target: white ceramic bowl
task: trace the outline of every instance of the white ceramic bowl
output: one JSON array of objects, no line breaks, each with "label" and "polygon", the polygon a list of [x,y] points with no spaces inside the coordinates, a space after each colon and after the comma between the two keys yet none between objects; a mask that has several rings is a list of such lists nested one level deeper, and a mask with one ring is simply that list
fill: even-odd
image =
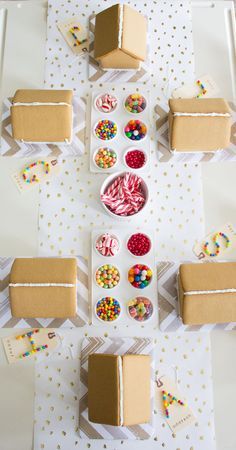
[{"label": "white ceramic bowl", "polygon": [[[146,183],[142,177],[140,177],[142,181],[142,187],[144,194],[145,198],[145,202],[143,207],[136,213],[132,215],[126,216],[121,216],[114,213],[100,200],[103,207],[107,213],[109,215],[114,218],[118,220],[126,220],[131,218],[142,212],[146,207],[148,203],[149,197],[149,191],[147,183]],[[106,178],[102,184],[100,191],[100,196],[104,193],[109,186],[113,183],[116,178],[120,176],[124,176],[127,173],[134,173],[135,175],[135,172],[130,171],[126,171],[124,172],[117,172],[114,174],[110,175]]]},{"label": "white ceramic bowl", "polygon": [[[97,303],[104,297],[100,297],[102,298],[98,298],[100,299],[96,301],[94,308],[94,312],[97,320],[104,324],[104,325],[109,324],[109,325],[116,324],[122,315],[122,306],[120,301],[118,299],[117,301],[119,302],[120,308],[121,309],[118,318],[113,321],[105,321],[101,319],[100,318],[97,314],[96,308],[97,310]],[[115,300],[117,299],[113,296],[109,296],[115,299]],[[105,295],[104,296],[105,298]]]},{"label": "white ceramic bowl", "polygon": [[[119,133],[119,131],[117,123],[111,119],[106,118],[102,117],[103,118],[98,119],[95,124],[93,128],[93,133],[95,138],[101,143],[103,143],[104,146],[109,146],[109,143],[114,141],[117,137]],[[103,120],[108,120],[115,123],[117,126],[117,132],[115,136],[111,139],[107,140],[100,139],[96,134],[95,130],[98,123]]]},{"label": "white ceramic bowl", "polygon": [[[146,121],[141,120],[141,118],[133,117],[127,121],[123,127],[123,134],[125,138],[132,146],[137,145],[139,145],[143,143],[146,139],[149,132],[149,129],[145,122]],[[138,140],[133,140],[126,136],[125,129],[128,124],[131,120],[139,120],[146,126],[146,130],[147,130],[145,135],[142,139]]]},{"label": "white ceramic bowl", "polygon": [[[130,255],[135,258],[145,258],[150,252],[152,248],[152,242],[150,238],[147,234],[142,232],[143,231],[135,231],[135,232],[131,234],[128,238],[126,242],[126,248]],[[134,235],[139,233],[142,234],[148,238],[150,243],[150,250],[145,254],[141,256],[137,255],[135,255],[129,250],[128,245],[129,239]]]},{"label": "white ceramic bowl", "polygon": [[[102,174],[102,171],[104,174],[104,171],[111,171],[117,166],[118,160],[118,156],[117,151],[111,148],[112,147],[108,145],[104,145],[97,148],[94,152],[93,157],[93,161],[94,165],[98,171],[99,170]],[[102,168],[99,167],[96,163],[95,158],[98,152],[102,147],[107,148],[108,148],[116,153],[116,160],[115,164],[111,167],[106,169]],[[111,141],[104,141],[100,140],[100,141],[109,143]],[[114,139],[110,140],[113,141],[113,140]]]},{"label": "white ceramic bowl", "polygon": [[[116,235],[109,231],[105,231],[104,233],[99,233],[101,234],[97,235],[94,241],[94,249],[95,251],[100,257],[105,258],[111,259],[116,257],[119,253],[120,252],[121,244],[120,240]],[[96,245],[96,244],[99,239],[103,234],[109,234],[113,237],[118,241],[119,248],[117,253],[113,257],[112,255],[108,256],[103,255],[97,250]]]},{"label": "white ceramic bowl", "polygon": [[[109,262],[108,265],[112,265],[114,268],[118,270],[119,277],[119,281],[118,281],[117,285],[116,285],[111,288],[105,288],[101,286],[97,283],[96,276],[97,271],[103,266],[107,264],[103,263],[105,264],[100,264],[95,271],[94,276],[94,282],[95,282],[97,287],[98,287],[104,291],[109,293],[110,292],[115,290],[119,285],[121,280],[121,276],[119,267],[116,267],[118,266]],[[108,294],[107,296],[109,296]]]},{"label": "white ceramic bowl", "polygon": [[[154,308],[153,303],[149,298],[144,296],[145,295],[138,295],[135,297],[134,295],[127,303],[126,308],[127,314],[130,320],[134,323],[142,325],[146,323],[152,319],[154,312]],[[141,321],[137,320],[133,317],[131,315],[129,309],[129,303],[134,299],[132,298],[136,298],[139,297],[147,298],[150,302],[152,306],[152,313],[150,317],[145,319],[146,320]]]},{"label": "white ceramic bowl", "polygon": [[[94,108],[101,114],[109,115],[114,113],[118,109],[119,105],[119,101],[116,95],[112,93],[108,92],[103,92],[105,93],[100,93],[99,96],[98,94],[94,100]],[[106,94],[110,95],[116,98],[117,102],[116,107],[112,110],[107,112],[100,109],[99,108],[96,104],[98,99]]]},{"label": "white ceramic bowl", "polygon": [[[146,151],[141,148],[133,147],[129,147],[125,152],[123,156],[123,160],[124,164],[128,169],[128,170],[132,171],[139,172],[143,170],[147,164],[148,160],[148,155]],[[145,161],[143,166],[139,168],[132,168],[129,166],[128,165],[126,161],[126,156],[130,151],[134,151],[135,150],[140,151],[144,153],[145,157]]]},{"label": "white ceramic bowl", "polygon": [[[137,117],[141,117],[143,113],[147,110],[148,106],[148,103],[146,98],[145,95],[144,95],[140,92],[136,92],[131,93],[125,97],[123,103],[123,107],[126,113],[130,115],[134,118]],[[144,110],[141,112],[137,113],[133,113],[127,110],[125,106],[126,100],[130,95],[134,95],[132,94],[138,94],[142,95],[146,102],[146,106]]]}]

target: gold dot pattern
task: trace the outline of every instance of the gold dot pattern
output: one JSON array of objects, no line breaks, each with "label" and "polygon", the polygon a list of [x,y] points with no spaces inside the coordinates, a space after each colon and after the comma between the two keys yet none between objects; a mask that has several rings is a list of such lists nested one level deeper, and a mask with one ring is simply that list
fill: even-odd
[{"label": "gold dot pattern", "polygon": [[[88,440],[83,432],[87,411],[83,413],[84,417],[81,426],[84,439],[80,439],[79,420],[79,400],[87,393],[85,388],[86,382],[85,373],[83,372],[79,383],[79,359],[81,341],[86,332],[78,329],[68,329],[59,332],[63,338],[63,346],[60,351],[49,356],[47,360],[36,365],[36,380],[34,445],[35,450],[43,448],[47,450],[56,449],[64,450],[78,448],[82,450],[89,448],[96,450],[105,448],[109,450],[120,449],[136,450],[138,443],[134,440],[119,440],[113,441],[105,439]],[[156,359],[157,377],[165,374],[173,378],[177,375],[179,390],[186,396],[188,404],[193,410],[196,417],[196,423],[176,434],[171,431],[159,411],[155,409],[154,419],[155,423],[155,433],[148,442],[148,449],[153,450],[157,448],[157,441],[160,448],[188,450],[192,449],[203,450],[214,448],[214,430],[211,367],[208,351],[209,345],[209,334],[201,332],[201,338],[199,342],[199,334],[193,331],[187,340],[184,334],[177,334],[172,335],[174,339],[163,333],[156,331],[154,340]],[[147,441],[139,442],[140,449],[147,449]],[[115,332],[109,332],[109,337],[119,337],[119,331]],[[175,342],[178,342],[179,354],[174,353]],[[97,336],[97,330],[91,329],[90,336]],[[54,382],[48,383],[48,377],[52,378]],[[127,332],[127,336],[132,336],[131,332]],[[50,397],[45,393],[51,393]]]}]

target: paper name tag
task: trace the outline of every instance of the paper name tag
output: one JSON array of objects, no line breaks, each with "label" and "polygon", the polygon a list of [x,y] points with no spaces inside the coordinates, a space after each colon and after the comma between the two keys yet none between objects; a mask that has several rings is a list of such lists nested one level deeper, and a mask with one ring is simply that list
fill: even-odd
[{"label": "paper name tag", "polygon": [[17,339],[17,337],[33,330],[31,329],[21,329],[16,332],[12,335],[2,339],[3,346],[6,354],[7,359],[10,364],[20,361],[28,360],[28,359],[56,349],[60,343],[59,337],[54,329],[39,328],[41,329],[37,334],[32,335],[35,342],[35,346],[38,347],[47,345],[47,349],[25,356],[27,357],[20,358],[21,355],[32,350],[32,346],[28,337],[27,336],[21,339]]},{"label": "paper name tag", "polygon": [[182,393],[180,393],[175,383],[167,376],[165,375],[160,377],[156,381],[156,404],[157,408],[165,418],[166,421],[172,432],[176,433],[181,430],[195,423],[196,419],[192,411],[187,404],[187,406],[180,405],[176,401],[168,406],[169,418],[166,417],[165,409],[163,402],[163,390],[172,395],[186,404],[187,402],[185,398]]},{"label": "paper name tag", "polygon": [[34,175],[36,175],[39,181],[37,182],[27,183],[23,178],[23,172],[25,168],[29,166],[36,161],[35,160],[30,162],[22,168],[21,173],[17,172],[12,175],[12,178],[18,189],[21,193],[28,190],[33,188],[43,182],[50,180],[53,176],[57,176],[60,173],[61,167],[57,159],[52,157],[53,158],[43,158],[43,160],[49,164],[49,171],[47,174],[42,165],[35,166],[28,171],[28,175],[30,178]]},{"label": "paper name tag", "polygon": [[[215,261],[221,259],[225,254],[229,255],[235,253],[236,249],[236,231],[232,224],[228,223],[218,228],[218,229],[204,237],[201,241],[197,242],[193,248],[193,251],[199,260],[206,260]],[[218,255],[214,256],[207,255],[204,251],[204,245],[207,241],[209,244],[207,247],[208,251],[215,254],[216,250],[216,247],[213,240],[214,238],[219,232],[223,233],[230,241],[230,242],[227,248],[226,243],[226,238],[218,235],[216,241],[220,244],[219,251]]]},{"label": "paper name tag", "polygon": [[88,52],[89,44],[88,35],[86,31],[77,18],[72,18],[74,19],[69,19],[63,22],[58,23],[57,26],[63,37],[73,52],[77,55],[82,55]]},{"label": "paper name tag", "polygon": [[[175,98],[196,98],[197,96],[201,91],[199,87],[196,82],[197,80],[194,83],[190,84],[183,85],[183,86],[176,89],[172,92],[172,97]],[[219,89],[216,83],[213,78],[209,75],[206,75],[199,77],[200,82],[203,84],[207,92],[202,96],[199,98],[210,98],[214,97],[219,94]]]}]

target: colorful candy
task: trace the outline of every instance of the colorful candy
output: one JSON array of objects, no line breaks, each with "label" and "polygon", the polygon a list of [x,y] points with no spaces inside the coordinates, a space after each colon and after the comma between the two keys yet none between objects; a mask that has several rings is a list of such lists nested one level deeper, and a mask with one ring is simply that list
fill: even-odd
[{"label": "colorful candy", "polygon": [[136,297],[128,302],[128,311],[130,316],[135,320],[139,322],[143,322],[147,320],[152,316],[153,312],[153,305],[151,301],[148,298],[144,297]]},{"label": "colorful candy", "polygon": [[120,315],[121,311],[121,307],[119,301],[112,297],[105,297],[103,298],[97,302],[96,307],[96,311],[97,317],[101,320],[105,322],[111,322],[117,320]]},{"label": "colorful candy", "polygon": [[34,340],[33,335],[39,333],[40,329],[36,329],[34,330],[21,335],[16,336],[16,340],[20,340],[26,338],[27,336],[30,342],[31,346],[32,349],[26,352],[19,355],[19,359],[32,355],[42,350],[44,350],[48,348],[48,346],[47,344],[43,345],[41,345],[37,347]]},{"label": "colorful candy", "polygon": [[203,246],[203,250],[205,254],[211,257],[217,257],[220,252],[220,245],[218,241],[219,236],[220,237],[224,239],[226,248],[228,248],[230,245],[230,241],[227,235],[221,232],[217,232],[212,238],[213,243],[216,249],[217,250],[213,253],[208,250],[209,242],[205,242],[205,243]]},{"label": "colorful candy", "polygon": [[118,176],[110,186],[105,190],[104,194],[101,194],[101,200],[114,214],[122,216],[130,216],[137,213],[144,206],[146,199],[142,187],[142,179],[135,174],[129,172],[122,175]]},{"label": "colorful candy", "polygon": [[116,164],[117,160],[117,155],[115,151],[110,149],[106,147],[102,148],[99,148],[99,149],[95,155],[94,160],[95,160],[95,164],[101,169],[107,169],[112,167]]},{"label": "colorful candy", "polygon": [[117,134],[117,127],[116,123],[110,120],[105,119],[101,119],[96,125],[95,130],[95,134],[97,137],[98,138],[102,140],[110,140],[114,139]]},{"label": "colorful candy", "polygon": [[25,168],[22,173],[23,180],[27,183],[39,182],[40,181],[37,175],[33,174],[31,178],[29,174],[29,173],[32,168],[38,166],[38,165],[42,165],[44,169],[46,174],[48,174],[50,170],[50,166],[49,163],[41,160],[40,160],[33,163],[26,167]]},{"label": "colorful candy", "polygon": [[145,138],[147,133],[147,128],[145,124],[141,121],[137,119],[133,120],[132,118],[127,124],[124,129],[125,134],[127,138],[133,141],[139,141]]},{"label": "colorful candy", "polygon": [[114,288],[118,284],[120,280],[120,276],[119,271],[115,266],[108,264],[102,266],[97,269],[95,277],[96,277],[96,283],[101,287],[105,289],[110,289]]},{"label": "colorful candy", "polygon": [[146,288],[150,283],[152,279],[152,271],[148,266],[141,264],[137,264],[135,265],[129,269],[128,275],[128,279],[132,286],[136,288],[141,289]]},{"label": "colorful candy", "polygon": [[119,246],[119,241],[117,237],[111,234],[107,233],[106,233],[98,237],[95,245],[98,252],[103,256],[109,257],[112,256],[116,256],[119,251],[120,245]]},{"label": "colorful candy", "polygon": [[147,105],[146,99],[140,94],[138,93],[134,93],[136,94],[131,94],[126,98],[125,103],[125,109],[129,112],[133,114],[137,114],[142,113],[145,109]]},{"label": "colorful candy", "polygon": [[131,235],[127,243],[127,247],[130,252],[131,253],[135,256],[143,256],[147,254],[150,251],[151,247],[151,242],[148,236],[142,233],[136,233],[132,235]]},{"label": "colorful candy", "polygon": [[98,96],[95,101],[95,105],[97,109],[101,112],[106,113],[110,113],[114,111],[117,107],[118,102],[116,97],[113,95],[106,93]]},{"label": "colorful candy", "polygon": [[127,151],[125,157],[125,161],[128,167],[129,167],[133,169],[139,169],[143,167],[145,165],[146,161],[146,156],[144,152],[141,150],[136,149]]}]

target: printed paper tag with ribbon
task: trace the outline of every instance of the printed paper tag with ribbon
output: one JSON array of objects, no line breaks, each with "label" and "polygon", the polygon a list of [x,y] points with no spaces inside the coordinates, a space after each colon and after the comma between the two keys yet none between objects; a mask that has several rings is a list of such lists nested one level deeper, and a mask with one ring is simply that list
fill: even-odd
[{"label": "printed paper tag with ribbon", "polygon": [[224,258],[227,253],[227,257],[232,256],[232,259],[235,259],[236,253],[236,231],[231,223],[227,223],[220,227],[216,230],[205,237],[194,245],[193,251],[199,260],[211,261],[215,261]]},{"label": "printed paper tag with ribbon", "polygon": [[54,175],[55,176],[59,175],[61,168],[58,159],[54,158],[45,158],[38,161],[33,161],[23,167],[20,173],[18,171],[12,175],[12,178],[21,193],[28,190],[33,188],[41,183],[51,179]]},{"label": "printed paper tag with ribbon", "polygon": [[[211,75],[206,75],[202,76],[192,84],[186,84],[176,89],[172,92],[172,97],[175,98],[197,98],[199,95],[199,98],[210,98],[214,97],[219,94],[219,89],[215,81],[214,80]],[[202,85],[204,88],[204,93],[202,96],[203,90],[201,87]]]},{"label": "printed paper tag with ribbon", "polygon": [[[12,335],[2,339],[3,346],[6,354],[7,359],[10,364],[37,356],[43,354],[45,351],[50,352],[54,350],[59,346],[60,342],[59,337],[54,329],[39,328],[41,329],[23,329],[19,330]],[[36,348],[34,352],[32,352],[32,348]],[[32,336],[28,336],[29,333],[32,333]],[[34,343],[32,346],[32,340]]]},{"label": "printed paper tag with ribbon", "polygon": [[73,18],[67,20],[63,22],[58,22],[57,26],[63,37],[73,52],[78,56],[82,55],[88,52],[89,42],[88,35],[85,29],[81,23],[80,23],[78,18]]},{"label": "printed paper tag with ribbon", "polygon": [[166,421],[172,432],[176,433],[181,430],[195,423],[196,419],[192,411],[188,405],[186,400],[182,393],[180,393],[175,382],[168,377],[166,374],[156,379],[156,406],[159,412],[162,414]]}]

